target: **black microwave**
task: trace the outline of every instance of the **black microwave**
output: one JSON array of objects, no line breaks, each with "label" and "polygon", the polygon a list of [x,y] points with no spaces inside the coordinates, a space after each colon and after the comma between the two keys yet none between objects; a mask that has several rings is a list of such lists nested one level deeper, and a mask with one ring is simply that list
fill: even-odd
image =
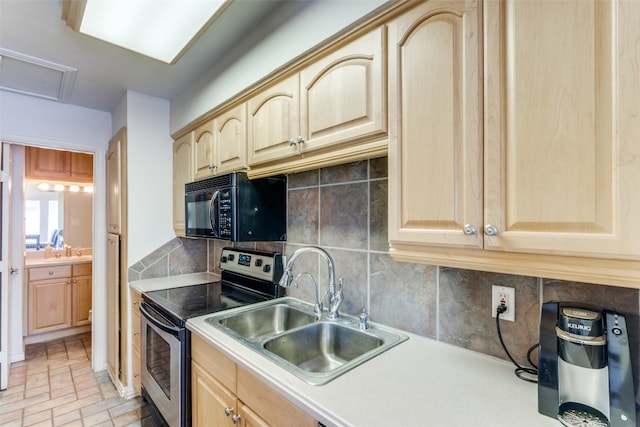
[{"label": "black microwave", "polygon": [[258,241],[286,241],[286,213],[287,189],[286,176],[277,176],[250,180],[244,172],[234,172],[185,184],[185,234],[189,237],[198,237],[213,238],[237,242]]}]

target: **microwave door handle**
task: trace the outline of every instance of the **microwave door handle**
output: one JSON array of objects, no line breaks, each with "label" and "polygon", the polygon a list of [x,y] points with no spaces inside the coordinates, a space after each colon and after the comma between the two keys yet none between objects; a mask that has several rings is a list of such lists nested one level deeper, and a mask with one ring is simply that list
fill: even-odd
[{"label": "microwave door handle", "polygon": [[215,237],[220,238],[220,227],[218,214],[219,212],[219,206],[218,201],[220,196],[220,192],[218,189],[213,195],[210,202],[209,217],[212,228],[213,233]]}]

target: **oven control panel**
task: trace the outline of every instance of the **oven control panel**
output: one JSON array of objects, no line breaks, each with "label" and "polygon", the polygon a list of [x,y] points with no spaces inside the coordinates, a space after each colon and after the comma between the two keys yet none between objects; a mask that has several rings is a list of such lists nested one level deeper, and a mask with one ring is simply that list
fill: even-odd
[{"label": "oven control panel", "polygon": [[276,253],[234,249],[230,248],[223,248],[220,260],[220,266],[221,270],[229,271],[274,283],[278,282],[283,272],[283,259],[282,254]]}]

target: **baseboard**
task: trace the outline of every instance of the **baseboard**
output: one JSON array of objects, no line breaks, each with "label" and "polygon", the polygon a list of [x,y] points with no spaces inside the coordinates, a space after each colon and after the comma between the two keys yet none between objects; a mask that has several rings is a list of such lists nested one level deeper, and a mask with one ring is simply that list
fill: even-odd
[{"label": "baseboard", "polygon": [[76,327],[68,328],[34,335],[24,336],[24,345],[44,342],[66,337],[69,336],[91,331],[91,325],[84,325]]}]

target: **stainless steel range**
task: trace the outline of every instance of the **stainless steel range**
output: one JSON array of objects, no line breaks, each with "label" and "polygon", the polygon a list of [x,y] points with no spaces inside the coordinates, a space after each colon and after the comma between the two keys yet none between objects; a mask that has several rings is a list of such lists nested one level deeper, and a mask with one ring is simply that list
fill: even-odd
[{"label": "stainless steel range", "polygon": [[220,257],[221,281],[196,285],[146,292],[142,293],[141,312],[141,371],[142,395],[159,423],[173,427],[191,426],[191,404],[190,333],[184,325],[189,318],[267,300],[282,296],[284,289],[278,285],[283,269],[283,259],[280,253],[224,248]]}]

